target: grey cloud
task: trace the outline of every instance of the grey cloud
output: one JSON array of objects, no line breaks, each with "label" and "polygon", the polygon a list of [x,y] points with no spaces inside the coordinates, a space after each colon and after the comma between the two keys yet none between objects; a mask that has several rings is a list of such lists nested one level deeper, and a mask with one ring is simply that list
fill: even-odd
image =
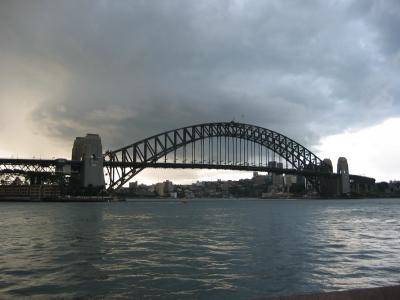
[{"label": "grey cloud", "polygon": [[[195,123],[234,119],[263,126],[284,133],[309,146],[314,145],[322,135],[337,133],[346,128],[365,126],[399,113],[399,73],[397,22],[397,1],[311,1],[293,2],[271,1],[55,1],[3,1],[0,5],[0,64],[11,68],[9,61],[22,58],[33,67],[51,73],[55,67],[63,71],[60,80],[63,87],[38,104],[31,119],[45,134],[64,139],[70,139],[90,131],[101,133],[107,148],[114,148],[161,131]],[[27,74],[15,74],[15,81],[19,80]]]},{"label": "grey cloud", "polygon": [[352,3],[351,10],[353,12],[360,18],[364,18],[370,28],[375,31],[378,44],[378,46],[382,52],[390,57],[392,55],[398,55],[400,47],[400,37],[398,33],[398,29],[400,26],[400,2],[396,0],[379,1],[367,0],[363,1],[359,0]]}]

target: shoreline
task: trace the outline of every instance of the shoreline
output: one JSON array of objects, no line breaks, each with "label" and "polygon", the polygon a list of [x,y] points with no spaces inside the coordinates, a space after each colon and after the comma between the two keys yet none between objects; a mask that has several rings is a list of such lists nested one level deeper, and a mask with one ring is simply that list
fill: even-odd
[{"label": "shoreline", "polygon": [[30,197],[16,197],[8,196],[6,197],[0,197],[0,202],[27,202],[31,203],[52,202],[107,202],[116,202],[125,201],[125,199],[115,197],[107,196],[70,196],[48,197],[44,198]]},{"label": "shoreline", "polygon": [[400,199],[400,196],[386,197],[379,196],[367,197],[281,197],[270,197],[266,198],[254,197],[240,197],[224,198],[208,197],[190,198],[165,198],[159,197],[149,198],[129,197],[95,196],[61,196],[63,197],[51,198],[44,198],[14,197],[0,197],[0,202],[16,202],[39,203],[52,202],[56,203],[60,202],[64,203],[95,202],[95,203],[102,202],[138,202],[142,203],[149,202],[170,202],[168,203],[180,202],[185,203],[205,201],[296,201],[305,200],[309,201],[318,200],[358,200],[381,199]]}]

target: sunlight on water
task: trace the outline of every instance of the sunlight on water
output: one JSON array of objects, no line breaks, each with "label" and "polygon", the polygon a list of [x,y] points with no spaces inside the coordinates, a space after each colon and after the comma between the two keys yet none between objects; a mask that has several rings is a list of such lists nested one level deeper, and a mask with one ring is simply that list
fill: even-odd
[{"label": "sunlight on water", "polygon": [[184,205],[179,202],[74,203],[1,203],[0,220],[0,297],[116,297],[125,298],[144,297],[170,299],[242,299],[254,297],[388,285],[400,283],[400,200],[378,199],[377,200],[277,201],[196,200]]}]

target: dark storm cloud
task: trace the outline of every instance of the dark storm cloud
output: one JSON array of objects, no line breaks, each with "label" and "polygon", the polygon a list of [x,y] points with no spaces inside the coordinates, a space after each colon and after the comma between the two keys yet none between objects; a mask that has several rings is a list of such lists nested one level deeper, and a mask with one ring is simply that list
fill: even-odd
[{"label": "dark storm cloud", "polygon": [[352,4],[350,11],[355,13],[355,15],[365,19],[366,22],[377,30],[377,45],[384,54],[393,55],[397,55],[400,47],[400,36],[398,33],[398,28],[400,28],[400,2],[396,0],[380,1],[364,0],[366,1],[357,1]]},{"label": "dark storm cloud", "polygon": [[[94,1],[3,1],[0,5],[0,48],[3,73],[12,70],[12,61],[21,61],[30,66],[61,77],[62,87],[37,104],[31,118],[46,134],[67,139],[90,132],[101,133],[105,146],[113,148],[164,130],[206,121],[235,120],[256,124],[284,133],[310,146],[316,143],[320,136],[339,132],[347,127],[362,127],[399,113],[399,83],[400,38],[397,32],[400,18],[398,1],[359,1]],[[26,82],[26,74],[13,74],[15,81]]]}]

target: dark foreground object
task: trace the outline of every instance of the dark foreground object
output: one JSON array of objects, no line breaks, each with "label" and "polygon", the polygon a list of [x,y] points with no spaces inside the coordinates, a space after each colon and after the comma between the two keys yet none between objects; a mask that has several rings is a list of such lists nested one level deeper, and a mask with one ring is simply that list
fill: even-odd
[{"label": "dark foreground object", "polygon": [[284,296],[268,298],[258,298],[258,300],[382,300],[396,300],[400,299],[400,285],[395,286],[383,287],[377,288],[359,289],[344,291],[333,292],[313,294],[300,295],[294,296]]}]

